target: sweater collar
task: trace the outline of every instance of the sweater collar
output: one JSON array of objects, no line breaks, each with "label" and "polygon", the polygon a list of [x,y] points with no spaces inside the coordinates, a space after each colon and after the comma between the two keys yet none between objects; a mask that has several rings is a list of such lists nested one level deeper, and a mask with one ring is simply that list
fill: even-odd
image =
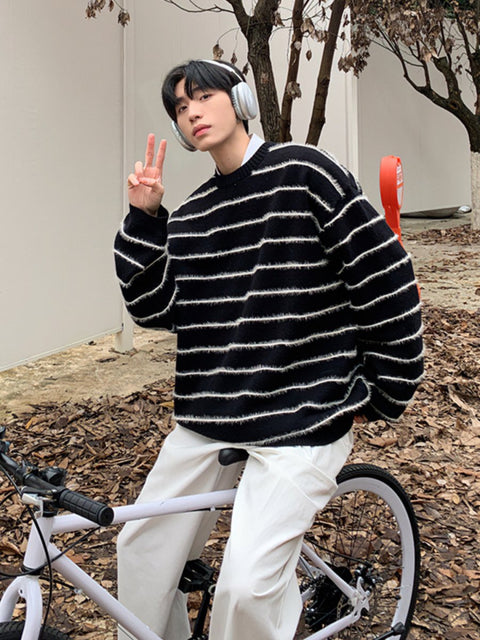
[{"label": "sweater collar", "polygon": [[229,186],[238,182],[249,176],[253,170],[257,168],[261,163],[266,155],[270,146],[272,146],[271,143],[263,143],[249,160],[243,164],[235,171],[226,175],[220,174],[217,170],[214,176],[213,180],[218,188]]}]

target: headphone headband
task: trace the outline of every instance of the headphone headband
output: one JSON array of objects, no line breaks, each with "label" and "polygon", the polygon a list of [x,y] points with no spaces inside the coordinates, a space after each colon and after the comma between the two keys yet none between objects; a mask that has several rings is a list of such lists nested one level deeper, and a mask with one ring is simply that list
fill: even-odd
[{"label": "headphone headband", "polygon": [[215,60],[211,60],[203,59],[200,61],[202,62],[215,65],[221,67],[221,68],[226,70],[233,74],[242,82],[244,82],[244,80],[237,71],[224,62]]}]

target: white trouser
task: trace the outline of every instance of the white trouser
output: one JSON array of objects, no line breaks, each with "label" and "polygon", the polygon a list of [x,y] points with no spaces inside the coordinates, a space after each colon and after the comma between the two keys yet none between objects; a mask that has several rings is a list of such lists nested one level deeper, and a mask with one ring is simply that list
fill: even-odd
[{"label": "white trouser", "polygon": [[[330,445],[315,447],[245,447],[250,453],[238,489],[233,510],[231,531],[215,593],[209,636],[210,640],[292,640],[301,610],[301,602],[295,571],[303,535],[310,526],[316,512],[324,507],[336,489],[335,478],[351,451],[353,437],[350,433]],[[186,560],[199,556],[216,520],[216,514],[192,513],[158,517],[126,524],[118,537],[119,599],[164,640],[187,640],[190,636],[184,596],[177,588]],[[239,464],[221,468],[217,460],[218,450],[232,445],[207,439],[178,425],[167,439],[137,501],[143,502],[233,487],[242,468]],[[119,630],[119,640],[125,640],[128,636]]]}]

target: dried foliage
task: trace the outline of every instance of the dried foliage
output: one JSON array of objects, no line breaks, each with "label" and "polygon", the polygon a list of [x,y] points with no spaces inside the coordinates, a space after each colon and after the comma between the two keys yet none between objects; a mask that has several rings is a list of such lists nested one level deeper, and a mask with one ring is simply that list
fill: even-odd
[{"label": "dried foliage", "polygon": [[[126,10],[114,0],[108,0],[108,9],[111,13],[117,6],[118,10],[117,19],[119,24],[124,27],[128,24],[130,20],[130,16],[128,11]],[[96,18],[97,14],[101,13],[107,4],[107,0],[89,0],[86,10],[86,18]]]},{"label": "dried foliage", "polygon": [[[352,52],[341,62],[344,69],[352,68],[357,75],[364,69],[367,63],[372,42],[376,41],[394,54],[400,62],[405,78],[414,89],[459,119],[465,127],[469,136],[471,151],[480,151],[480,4],[475,0],[351,0],[352,30]],[[471,82],[476,103],[472,106],[462,92],[459,77],[465,74]],[[443,89],[438,89],[437,77],[443,79]]]},{"label": "dried foliage", "polygon": [[[352,461],[374,462],[390,470],[406,487],[414,503],[422,534],[422,574],[419,600],[410,639],[475,640],[480,627],[480,558],[478,552],[478,517],[480,506],[480,472],[478,466],[478,453],[480,445],[480,314],[425,306],[426,377],[413,404],[397,424],[377,422],[358,430]],[[44,465],[56,464],[69,469],[70,487],[114,504],[124,504],[134,500],[165,436],[171,430],[172,390],[173,380],[157,382],[127,397],[112,397],[93,402],[35,406],[30,413],[16,416],[7,427],[15,452]],[[51,623],[83,640],[97,638],[114,639],[114,627],[87,598],[56,582]],[[115,529],[101,531],[68,553],[105,586],[115,592]],[[13,571],[25,546],[25,516],[21,517],[22,506],[15,500],[5,502],[0,511],[0,562],[2,570]],[[215,555],[229,533],[223,519],[208,546]],[[7,495],[9,487],[2,481],[0,495]],[[70,544],[75,535],[67,534],[62,544]]]},{"label": "dried foliage", "polygon": [[412,238],[426,245],[451,244],[456,244],[466,246],[480,244],[480,230],[473,230],[469,224],[465,224],[459,226],[446,229],[433,229],[411,234],[405,234],[405,238]]}]

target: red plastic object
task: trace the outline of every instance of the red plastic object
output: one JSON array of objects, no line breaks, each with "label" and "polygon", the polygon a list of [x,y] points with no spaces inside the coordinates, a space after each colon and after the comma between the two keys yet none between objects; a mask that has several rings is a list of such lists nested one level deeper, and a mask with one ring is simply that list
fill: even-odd
[{"label": "red plastic object", "polygon": [[381,199],[385,212],[386,221],[394,233],[396,233],[401,244],[400,210],[403,204],[403,197],[404,185],[402,164],[399,157],[393,156],[383,156],[380,166],[380,189]]}]

